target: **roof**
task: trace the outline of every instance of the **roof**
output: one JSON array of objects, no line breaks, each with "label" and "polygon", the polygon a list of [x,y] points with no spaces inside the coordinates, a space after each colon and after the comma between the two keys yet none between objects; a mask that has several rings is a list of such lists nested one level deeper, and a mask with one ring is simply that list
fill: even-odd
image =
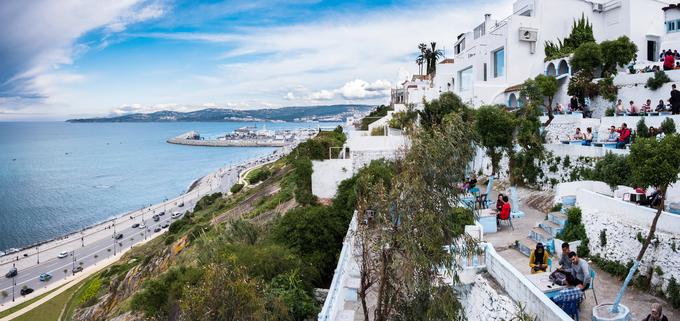
[{"label": "roof", "polygon": [[443,60],[439,63],[442,64],[452,64],[454,63],[454,59],[452,58],[447,58]]},{"label": "roof", "polygon": [[676,4],[669,4],[669,6],[665,7],[662,8],[663,11],[666,11],[672,9],[680,9],[680,3]]},{"label": "roof", "polygon": [[509,87],[504,90],[504,93],[516,92],[521,90],[522,84],[517,84],[519,85],[514,85]]}]

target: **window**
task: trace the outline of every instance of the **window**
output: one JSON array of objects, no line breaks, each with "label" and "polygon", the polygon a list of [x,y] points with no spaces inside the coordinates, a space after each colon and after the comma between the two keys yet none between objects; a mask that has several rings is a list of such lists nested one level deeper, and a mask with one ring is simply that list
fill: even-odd
[{"label": "window", "polygon": [[454,49],[455,53],[455,54],[459,54],[465,50],[465,38],[463,38],[460,42],[456,44]]},{"label": "window", "polygon": [[474,39],[477,39],[485,35],[486,24],[484,23],[483,23],[474,29]]},{"label": "window", "polygon": [[472,67],[470,67],[466,69],[459,72],[459,76],[460,80],[459,85],[459,90],[462,92],[469,91],[472,87]]},{"label": "window", "polygon": [[667,21],[666,24],[667,33],[677,32],[678,30],[678,28],[677,21],[673,20],[675,21]]},{"label": "window", "polygon": [[493,53],[494,77],[495,78],[504,76],[505,65],[504,56],[504,48],[501,48]]}]

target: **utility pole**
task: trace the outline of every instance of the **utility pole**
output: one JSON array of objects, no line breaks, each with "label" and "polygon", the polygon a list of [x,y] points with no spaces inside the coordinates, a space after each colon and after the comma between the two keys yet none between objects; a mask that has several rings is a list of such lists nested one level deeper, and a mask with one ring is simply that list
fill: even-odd
[{"label": "utility pole", "polygon": [[37,254],[37,264],[38,264],[40,263],[39,258],[39,246],[36,246]]},{"label": "utility pole", "polygon": [[13,283],[12,300],[13,303],[15,300],[15,292],[16,282],[15,277],[17,276],[14,276],[12,277]]},{"label": "utility pole", "polygon": [[113,243],[113,251],[114,257],[116,254],[116,233],[115,226],[115,222],[114,220],[113,229],[113,237],[112,235]]},{"label": "utility pole", "polygon": [[73,250],[71,254],[72,256],[72,275],[75,275],[75,261],[76,263],[75,253]]}]

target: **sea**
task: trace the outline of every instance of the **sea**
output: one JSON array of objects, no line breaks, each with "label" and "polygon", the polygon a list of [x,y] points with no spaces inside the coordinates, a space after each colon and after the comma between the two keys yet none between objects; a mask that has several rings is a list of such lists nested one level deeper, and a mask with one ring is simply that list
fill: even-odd
[{"label": "sea", "polygon": [[[319,123],[256,123],[244,122],[198,123],[77,123],[55,122],[0,122],[0,251],[27,246],[71,233],[121,214],[181,195],[196,180],[219,168],[271,153],[276,148],[260,147],[201,147],[168,144],[165,140],[195,129],[204,137],[214,138],[244,126],[255,126],[268,129],[316,128]],[[338,125],[330,123],[320,123],[322,127]]]}]

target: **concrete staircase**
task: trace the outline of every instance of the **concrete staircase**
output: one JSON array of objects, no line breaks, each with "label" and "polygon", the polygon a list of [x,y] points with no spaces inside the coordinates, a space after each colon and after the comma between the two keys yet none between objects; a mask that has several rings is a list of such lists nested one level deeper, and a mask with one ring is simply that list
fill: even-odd
[{"label": "concrete staircase", "polygon": [[563,206],[561,212],[552,212],[547,214],[547,219],[537,224],[529,233],[528,237],[518,242],[518,250],[527,256],[530,256],[531,251],[535,249],[537,243],[540,242],[549,250],[551,254],[555,253],[554,239],[563,229],[567,220],[566,211],[569,206]]}]

